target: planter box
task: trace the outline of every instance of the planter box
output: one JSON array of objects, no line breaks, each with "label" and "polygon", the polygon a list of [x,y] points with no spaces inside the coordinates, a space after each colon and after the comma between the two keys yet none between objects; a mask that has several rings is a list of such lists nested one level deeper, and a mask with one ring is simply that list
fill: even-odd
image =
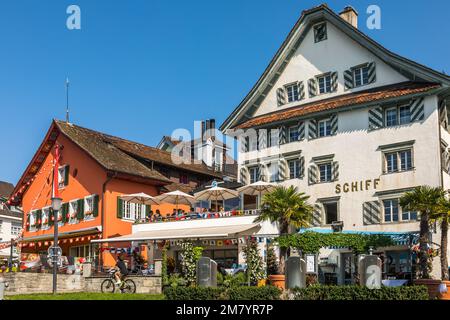
[{"label": "planter box", "polygon": [[442,281],[442,283],[446,285],[447,289],[447,292],[443,294],[441,294],[440,299],[443,300],[450,300],[450,281]]},{"label": "planter box", "polygon": [[436,299],[440,298],[440,296],[439,287],[442,282],[441,280],[427,279],[415,279],[417,280],[413,280],[414,285],[423,285],[427,287],[430,298],[431,299]]},{"label": "planter box", "polygon": [[269,275],[269,280],[271,285],[275,286],[283,290],[285,289],[285,275]]}]

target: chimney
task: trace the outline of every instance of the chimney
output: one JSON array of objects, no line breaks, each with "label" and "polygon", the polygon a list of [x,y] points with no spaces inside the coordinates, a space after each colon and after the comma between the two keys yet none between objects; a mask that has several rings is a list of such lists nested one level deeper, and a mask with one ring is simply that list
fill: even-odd
[{"label": "chimney", "polygon": [[209,119],[205,121],[205,131],[206,135],[205,136],[205,140],[207,140],[210,136],[210,121]]},{"label": "chimney", "polygon": [[210,119],[210,126],[211,132],[210,134],[212,138],[215,138],[215,119]]},{"label": "chimney", "polygon": [[339,13],[340,17],[352,25],[356,28],[358,28],[358,14],[356,10],[351,6],[346,6],[343,10],[343,11]]}]

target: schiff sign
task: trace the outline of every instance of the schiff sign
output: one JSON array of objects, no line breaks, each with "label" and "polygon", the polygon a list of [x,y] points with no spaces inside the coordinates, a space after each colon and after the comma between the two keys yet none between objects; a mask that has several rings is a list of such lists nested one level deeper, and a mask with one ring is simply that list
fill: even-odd
[{"label": "schiff sign", "polygon": [[377,179],[370,179],[366,180],[356,181],[340,184],[336,184],[335,189],[336,194],[352,192],[366,191],[370,189],[376,189],[380,182],[380,179],[376,178]]}]

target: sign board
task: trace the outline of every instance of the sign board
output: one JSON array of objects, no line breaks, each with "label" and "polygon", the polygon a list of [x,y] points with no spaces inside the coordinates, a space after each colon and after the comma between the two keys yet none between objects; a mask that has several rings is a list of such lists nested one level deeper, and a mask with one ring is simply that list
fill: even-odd
[{"label": "sign board", "polygon": [[306,273],[317,273],[317,256],[314,254],[307,254],[305,255],[306,263]]},{"label": "sign board", "polygon": [[381,267],[382,265],[381,260],[378,256],[374,255],[368,255],[359,260],[360,280],[360,285],[368,287],[370,289],[377,289],[381,288],[382,269]]},{"label": "sign board", "polygon": [[51,257],[56,256],[61,257],[62,255],[62,251],[61,247],[57,246],[52,246],[54,247],[49,247],[48,250],[48,256]]}]

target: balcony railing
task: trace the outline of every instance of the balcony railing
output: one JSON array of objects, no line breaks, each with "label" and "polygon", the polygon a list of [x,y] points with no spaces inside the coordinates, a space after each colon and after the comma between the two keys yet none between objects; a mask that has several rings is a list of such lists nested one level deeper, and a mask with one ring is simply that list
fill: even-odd
[{"label": "balcony railing", "polygon": [[134,224],[153,223],[158,223],[178,221],[194,220],[211,219],[225,218],[243,216],[255,216],[260,214],[260,209],[253,209],[251,210],[235,210],[219,212],[190,213],[174,216],[170,215],[158,217],[152,216],[151,218],[147,218],[137,219]]}]

